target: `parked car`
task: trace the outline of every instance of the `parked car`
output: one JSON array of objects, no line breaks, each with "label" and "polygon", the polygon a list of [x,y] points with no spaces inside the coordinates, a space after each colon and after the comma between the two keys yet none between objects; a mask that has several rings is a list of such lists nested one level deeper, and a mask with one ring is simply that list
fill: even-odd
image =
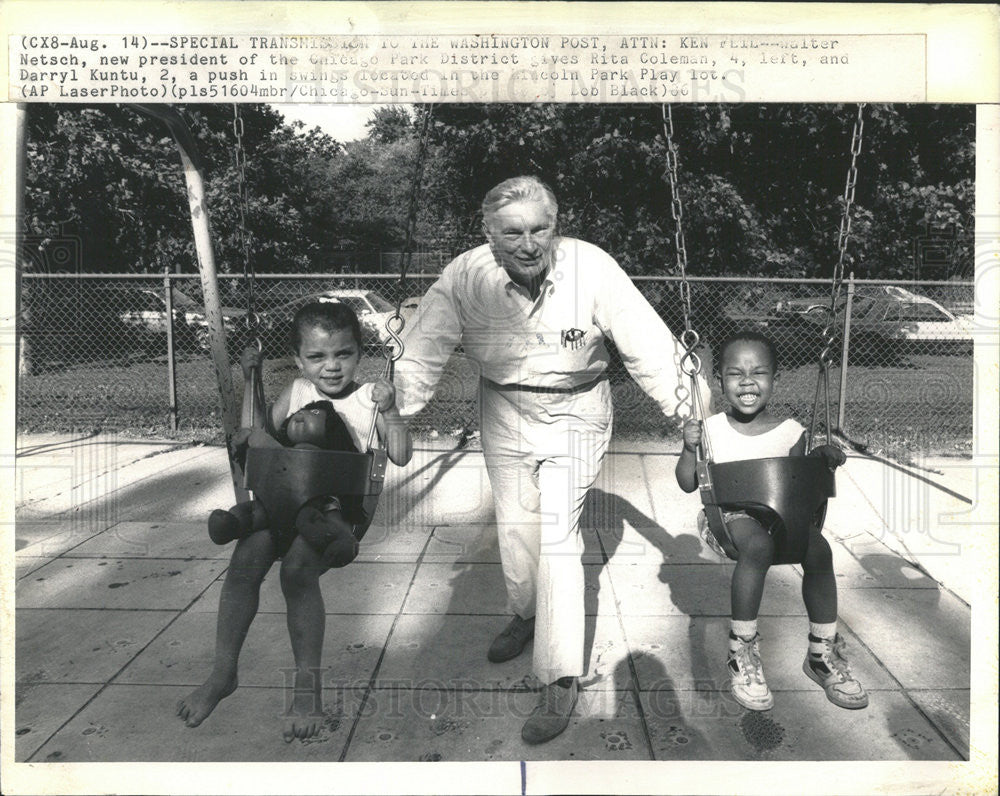
[{"label": "parked car", "polygon": [[[125,307],[118,316],[123,325],[145,342],[159,345],[166,336],[168,325],[168,317],[164,289],[143,288],[139,290],[119,293],[119,299]],[[172,304],[176,345],[181,349],[195,347],[201,350],[208,350],[208,323],[204,307],[175,286],[172,290]],[[231,348],[242,326],[239,322],[245,314],[245,310],[229,307],[222,307],[223,323],[227,333],[227,342]]]},{"label": "parked car", "polygon": [[[777,316],[787,316],[791,315],[810,316],[813,320],[818,319],[823,320],[831,302],[829,294],[823,295],[788,298],[780,298],[773,306],[773,313]],[[895,286],[875,286],[861,285],[856,288],[855,295],[855,302],[864,297],[876,297],[884,295]],[[837,301],[838,312],[845,306],[847,298],[846,289],[840,292]]]},{"label": "parked car", "polygon": [[293,317],[299,308],[310,302],[328,302],[345,304],[357,314],[363,330],[371,340],[383,343],[389,339],[386,323],[387,319],[395,314],[395,306],[375,291],[360,289],[333,289],[325,291],[308,294],[285,303],[259,312],[262,328],[270,351],[281,350],[287,347]]},{"label": "parked car", "polygon": [[[923,350],[962,352],[971,351],[975,327],[973,315],[955,315],[936,301],[898,286],[882,286],[873,290],[855,294],[851,314],[851,337],[870,345],[893,343]],[[828,306],[829,298],[823,299],[824,303],[810,305],[808,302],[820,300],[804,298],[779,301],[774,314],[797,314],[820,326],[825,321],[825,313],[817,308]],[[838,305],[838,328],[843,324],[846,298]]]}]

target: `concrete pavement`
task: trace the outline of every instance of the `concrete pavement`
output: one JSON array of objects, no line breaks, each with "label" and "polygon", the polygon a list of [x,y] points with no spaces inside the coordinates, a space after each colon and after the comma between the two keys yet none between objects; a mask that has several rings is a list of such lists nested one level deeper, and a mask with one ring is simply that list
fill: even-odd
[{"label": "concrete pavement", "polygon": [[[570,729],[549,744],[530,748],[520,741],[519,728],[536,701],[528,653],[501,665],[487,663],[485,649],[507,620],[488,484],[479,451],[420,448],[407,468],[393,471],[358,561],[322,577],[327,614],[324,728],[318,738],[286,745],[279,736],[291,661],[276,568],[265,580],[259,612],[241,657],[240,688],[199,727],[191,730],[174,717],[174,702],[202,680],[211,664],[218,594],[232,548],[212,545],[205,531],[206,514],[233,501],[224,449],[97,437],[83,440],[20,439],[16,468],[16,655],[15,758],[17,762],[379,761],[963,761],[982,753],[970,741],[971,605],[983,599],[979,539],[962,520],[975,501],[959,463],[910,471],[856,456],[841,470],[826,524],[840,587],[840,620],[853,670],[872,695],[869,709],[854,712],[837,709],[801,671],[807,627],[797,567],[776,567],[769,575],[761,612],[762,656],[776,704],[767,714],[744,711],[727,692],[725,658],[730,564],[719,560],[696,536],[697,497],[679,492],[672,477],[675,457],[656,444],[619,446],[609,457],[584,513],[588,670]],[[533,792],[532,768],[502,767],[500,778],[478,784],[488,792]]]}]

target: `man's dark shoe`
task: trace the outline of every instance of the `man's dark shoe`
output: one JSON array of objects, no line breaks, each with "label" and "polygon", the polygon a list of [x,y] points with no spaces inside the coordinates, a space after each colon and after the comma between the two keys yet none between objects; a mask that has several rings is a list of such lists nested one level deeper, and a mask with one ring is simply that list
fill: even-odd
[{"label": "man's dark shoe", "polygon": [[561,686],[556,682],[545,687],[539,704],[533,711],[522,728],[522,738],[526,744],[540,744],[555,738],[565,730],[568,725],[578,697],[578,679],[574,677],[568,687]]},{"label": "man's dark shoe", "polygon": [[514,658],[521,654],[528,642],[534,637],[535,617],[525,620],[516,614],[509,624],[493,641],[488,651],[488,660],[494,663],[500,663]]}]

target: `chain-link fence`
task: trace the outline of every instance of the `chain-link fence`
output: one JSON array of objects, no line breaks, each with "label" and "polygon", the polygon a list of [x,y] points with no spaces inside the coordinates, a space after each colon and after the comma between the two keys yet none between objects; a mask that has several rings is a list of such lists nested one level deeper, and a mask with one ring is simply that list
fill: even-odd
[{"label": "chain-link fence", "polygon": [[[141,434],[173,434],[192,439],[221,439],[218,390],[208,350],[207,329],[198,277],[183,275],[129,277],[48,274],[22,278],[17,423],[20,432],[94,429]],[[990,330],[973,327],[974,289],[969,282],[846,283],[838,304],[837,323],[847,340],[847,371],[833,367],[830,382],[833,418],[852,440],[877,453],[905,459],[915,455],[967,453],[972,449],[973,383],[973,340],[992,341]],[[774,411],[792,416],[809,426],[816,390],[819,356],[830,299],[829,280],[691,279],[693,325],[710,348],[736,329],[754,327],[771,335],[779,350],[781,377],[772,400]],[[258,275],[256,295],[265,354],[265,391],[271,400],[296,372],[286,344],[292,314],[302,303],[322,292],[355,308],[370,336],[360,378],[370,378],[382,365],[380,339],[385,339],[384,321],[401,298],[403,318],[410,317],[434,276],[420,273],[401,282],[396,275],[343,274],[323,277]],[[458,352],[447,368],[435,398],[412,422],[417,435],[468,435],[477,428],[477,374]],[[659,409],[632,381],[615,355],[611,372],[616,414],[615,433],[620,440],[662,434]],[[239,395],[243,380],[237,363],[243,342],[244,286],[240,277],[219,278],[234,382]],[[683,328],[680,283],[676,278],[637,277],[636,284],[675,333]],[[838,364],[844,347],[842,333],[833,357]]]}]

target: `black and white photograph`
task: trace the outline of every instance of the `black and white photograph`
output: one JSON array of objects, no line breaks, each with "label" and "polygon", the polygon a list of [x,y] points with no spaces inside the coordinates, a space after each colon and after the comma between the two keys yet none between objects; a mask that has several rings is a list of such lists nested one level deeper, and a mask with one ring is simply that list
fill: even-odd
[{"label": "black and white photograph", "polygon": [[[535,3],[546,24],[376,25],[389,4],[368,3],[356,29],[293,25],[203,17],[188,29],[119,29],[8,27],[4,253],[11,315],[4,314],[3,377],[9,403],[4,568],[3,765],[13,793],[74,792],[783,793],[988,792],[995,784],[997,238],[998,96],[924,88],[843,96],[814,85],[892,58],[827,17],[803,35],[775,22],[692,33],[642,18],[637,3],[613,31],[600,30],[559,18],[553,4]],[[146,763],[217,763],[202,780],[183,783]],[[927,54],[901,35],[899,62]],[[242,763],[298,764],[253,774]]]}]

